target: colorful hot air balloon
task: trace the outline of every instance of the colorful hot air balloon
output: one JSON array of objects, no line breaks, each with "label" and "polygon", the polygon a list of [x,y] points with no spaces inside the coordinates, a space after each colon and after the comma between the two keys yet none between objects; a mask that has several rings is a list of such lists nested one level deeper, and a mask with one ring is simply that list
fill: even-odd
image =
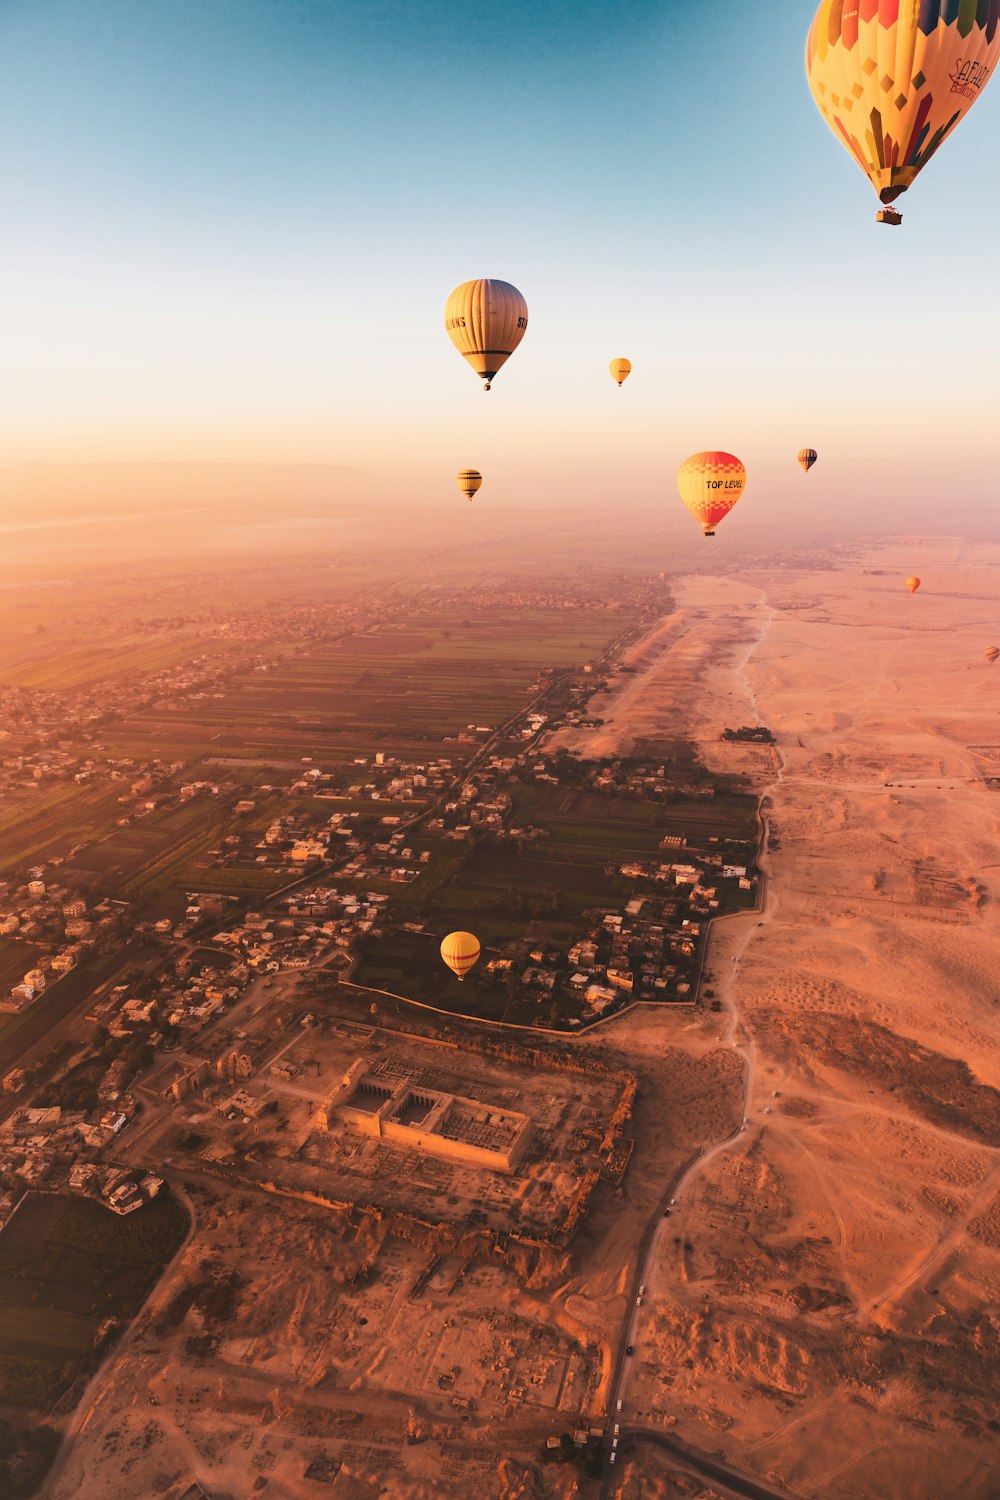
[{"label": "colorful hot air balloon", "polygon": [[611,360],[609,368],[612,376],[620,388],[631,371],[631,362],[626,358],[619,358]]},{"label": "colorful hot air balloon", "polygon": [[459,472],[457,476],[457,483],[460,490],[470,502],[482,484],[482,476],[479,471],[472,469],[467,469]]},{"label": "colorful hot air balloon", "polygon": [[987,660],[992,664],[996,662],[1000,657],[1000,647],[995,646],[991,646],[985,649],[984,655]]},{"label": "colorful hot air balloon", "polygon": [[[1000,56],[1000,5],[994,0],[890,0],[821,0],[809,33],[806,50],[806,71],[814,99],[828,124],[868,176],[883,204],[890,204],[903,192],[978,98]],[[891,211],[877,216],[885,222],[898,223],[901,216]]]},{"label": "colorful hot air balloon", "polygon": [[461,930],[450,934],[441,941],[440,950],[441,956],[446,965],[454,972],[460,981],[464,980],[465,975],[471,970],[479,958],[481,950],[479,940],[472,934]]},{"label": "colorful hot air balloon", "polygon": [[798,461],[803,469],[807,474],[811,468],[817,461],[818,455],[815,449],[807,448],[800,451],[798,455]]},{"label": "colorful hot air balloon", "polygon": [[739,500],[745,489],[747,477],[743,463],[731,453],[707,451],[690,456],[680,467],[677,478],[678,488],[683,502],[702,527],[707,538],[714,535],[716,526],[728,513]]},{"label": "colorful hot air balloon", "polygon": [[501,280],[479,279],[460,284],[449,296],[445,310],[445,328],[454,345],[485,383],[485,389],[489,392],[493,377],[519,345],[528,324],[528,309],[522,294],[512,285]]},{"label": "colorful hot air balloon", "polygon": [[921,587],[921,578],[914,576],[912,576],[907,579],[906,584],[907,589],[913,594]]}]

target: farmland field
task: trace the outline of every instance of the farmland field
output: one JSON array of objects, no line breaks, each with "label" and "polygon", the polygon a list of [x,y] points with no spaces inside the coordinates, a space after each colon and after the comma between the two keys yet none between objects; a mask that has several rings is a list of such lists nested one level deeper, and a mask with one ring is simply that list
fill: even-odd
[{"label": "farmland field", "polygon": [[84,786],[63,782],[46,784],[43,780],[34,787],[10,794],[0,810],[0,875],[6,875],[35,863],[44,864],[55,855],[64,855],[75,845],[97,837],[109,827],[119,810],[118,798],[128,785],[118,780],[110,785]]},{"label": "farmland field", "polygon": [[[526,944],[567,944],[588,934],[606,912],[619,910],[636,891],[636,880],[620,875],[618,865],[632,861],[658,862],[676,858],[680,850],[660,851],[665,833],[684,836],[686,854],[709,850],[710,840],[756,839],[755,798],[740,793],[651,801],[547,783],[511,783],[514,822],[544,831],[544,837],[520,844],[487,840],[475,847],[443,841],[426,874],[393,899],[392,912],[399,920],[416,919],[428,925],[428,934],[395,933],[364,946],[352,978],[360,984],[393,992],[443,1009],[524,1024],[559,1024],[558,1001],[527,992],[514,981],[500,982],[478,969],[462,984],[448,974],[437,953],[437,937],[453,929],[473,929],[483,944],[484,960],[516,950],[522,960]],[[725,898],[735,908],[753,903],[753,894],[732,890]]]},{"label": "farmland field", "polygon": [[206,856],[230,832],[250,833],[265,828],[280,804],[277,796],[262,798],[252,816],[234,816],[229,800],[214,800],[203,796],[169,809],[148,814],[115,831],[100,844],[84,851],[66,873],[94,879],[136,905],[137,914],[180,916],[186,904],[186,892],[196,890],[254,896],[263,895],[292,879],[294,872],[259,867],[250,856],[215,868]]},{"label": "farmland field", "polygon": [[128,1217],[118,1217],[92,1200],[30,1194],[0,1235],[0,1403],[45,1409],[93,1357],[102,1323],[110,1316],[120,1321],[132,1316],[184,1238],[188,1216],[176,1200],[161,1196]]},{"label": "farmland field", "polygon": [[331,763],[369,755],[377,748],[418,759],[442,752],[457,759],[471,751],[450,741],[470,724],[496,727],[529,702],[541,668],[577,665],[601,653],[634,619],[626,610],[546,609],[472,611],[471,616],[438,616],[385,627],[380,633],[294,651],[268,671],[248,671],[220,695],[174,708],[152,707],[108,729],[107,740],[113,754],[132,755],[155,753],[189,763],[223,759],[246,759],[273,765],[296,764],[303,755]]},{"label": "farmland field", "polygon": [[12,986],[21,982],[27,972],[34,967],[42,950],[36,944],[0,937],[0,997],[6,996]]},{"label": "farmland field", "polygon": [[[143,634],[94,637],[83,642],[76,638],[60,641],[49,636],[0,655],[0,681],[7,685],[46,691],[61,691],[91,687],[103,681],[156,672],[191,660],[210,647],[214,653],[221,649],[218,639],[207,642],[194,636]],[[226,642],[222,649],[231,649]]]}]

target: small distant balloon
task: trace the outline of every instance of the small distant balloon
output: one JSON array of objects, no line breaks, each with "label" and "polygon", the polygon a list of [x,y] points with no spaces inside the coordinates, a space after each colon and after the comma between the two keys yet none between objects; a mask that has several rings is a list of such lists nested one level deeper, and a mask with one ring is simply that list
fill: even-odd
[{"label": "small distant balloon", "polygon": [[472,469],[467,469],[459,472],[457,476],[457,486],[470,503],[482,484],[482,476],[479,471]]},{"label": "small distant balloon", "polygon": [[618,358],[611,361],[609,368],[612,376],[615,380],[619,389],[632,370],[631,362],[626,358]]},{"label": "small distant balloon", "polygon": [[485,390],[490,391],[492,379],[521,342],[528,323],[528,309],[525,299],[515,286],[500,280],[478,279],[459,285],[448,297],[445,310],[445,328],[453,344],[485,383]]},{"label": "small distant balloon", "polygon": [[906,582],[906,586],[911,594],[915,593],[921,586],[921,578],[914,576],[910,576]]},{"label": "small distant balloon", "polygon": [[990,664],[995,663],[1000,657],[1000,647],[994,645],[985,649],[984,656]]},{"label": "small distant balloon", "polygon": [[818,456],[816,450],[811,448],[807,448],[800,451],[798,455],[798,462],[807,474],[812,466],[817,462]]},{"label": "small distant balloon", "polygon": [[461,982],[479,959],[481,950],[479,941],[472,933],[457,930],[445,937],[441,942],[440,951],[443,961],[455,974]]},{"label": "small distant balloon", "polygon": [[729,453],[718,451],[706,451],[693,455],[685,460],[678,471],[677,482],[682,501],[701,526],[706,537],[714,536],[716,527],[740,499],[746,487],[747,475],[742,460]]}]

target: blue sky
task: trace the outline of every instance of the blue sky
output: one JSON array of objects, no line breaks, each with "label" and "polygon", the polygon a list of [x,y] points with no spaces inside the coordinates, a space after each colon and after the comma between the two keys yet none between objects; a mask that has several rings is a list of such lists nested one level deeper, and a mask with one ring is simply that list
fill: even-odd
[{"label": "blue sky", "polygon": [[[990,308],[970,274],[997,223],[988,193],[998,103],[988,93],[906,198],[903,230],[876,228],[874,193],[815,111],[804,77],[803,46],[813,7],[797,0],[483,5],[382,0],[2,0],[0,7],[0,137],[4,142],[3,229],[0,242],[0,461],[172,458],[350,463],[433,488],[439,471],[490,464],[523,493],[553,494],[554,475],[596,494],[628,469],[629,484],[658,484],[692,448],[731,446],[777,485],[791,445],[838,451],[846,484],[889,448],[898,485],[938,483],[958,442],[974,457],[993,457]],[[453,284],[481,274],[512,280],[528,298],[532,325],[489,398],[445,339],[441,310]],[[617,394],[605,366],[618,353],[634,359],[633,381]]]}]

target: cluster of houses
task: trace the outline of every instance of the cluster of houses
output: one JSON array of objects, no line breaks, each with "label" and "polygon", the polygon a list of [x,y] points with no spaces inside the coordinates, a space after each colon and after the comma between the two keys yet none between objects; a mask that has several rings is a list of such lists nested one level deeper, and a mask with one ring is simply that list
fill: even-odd
[{"label": "cluster of houses", "polygon": [[113,1106],[102,1106],[92,1120],[85,1112],[64,1110],[58,1105],[19,1108],[0,1124],[0,1178],[4,1185],[0,1192],[0,1228],[10,1215],[24,1189],[39,1188],[93,1196],[118,1214],[130,1213],[161,1192],[163,1180],[151,1173],[131,1171],[101,1162],[96,1158],[119,1137],[134,1115],[134,1104],[128,1100]]},{"label": "cluster of houses", "polygon": [[0,936],[23,946],[25,975],[12,986],[8,995],[0,995],[0,1012],[18,1013],[65,975],[74,969],[89,947],[114,941],[119,936],[127,903],[106,899],[89,906],[87,899],[62,884],[46,884],[44,867],[32,867],[26,884],[14,886],[0,882]]}]

